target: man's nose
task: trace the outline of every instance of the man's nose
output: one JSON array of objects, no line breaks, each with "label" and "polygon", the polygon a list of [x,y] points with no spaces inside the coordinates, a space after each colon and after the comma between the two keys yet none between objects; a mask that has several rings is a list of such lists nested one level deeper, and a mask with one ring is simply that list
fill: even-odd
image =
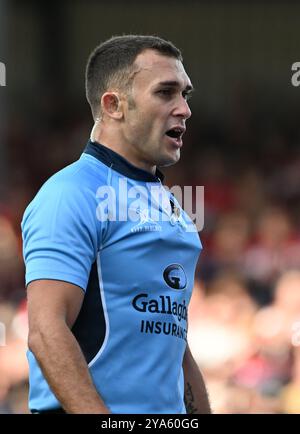
[{"label": "man's nose", "polygon": [[185,119],[187,119],[191,117],[192,113],[188,104],[187,100],[183,97],[181,97],[175,110],[174,113],[175,116],[179,116]]}]

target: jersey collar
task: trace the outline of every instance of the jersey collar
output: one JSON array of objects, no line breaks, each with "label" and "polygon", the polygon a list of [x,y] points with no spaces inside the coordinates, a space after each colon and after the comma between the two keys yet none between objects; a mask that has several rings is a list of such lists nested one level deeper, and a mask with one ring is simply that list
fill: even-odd
[{"label": "jersey collar", "polygon": [[157,168],[154,176],[149,172],[145,170],[138,168],[130,163],[124,158],[119,154],[108,148],[100,143],[89,140],[85,149],[84,153],[91,155],[96,158],[107,166],[127,177],[138,181],[151,182],[163,182],[164,176]]}]

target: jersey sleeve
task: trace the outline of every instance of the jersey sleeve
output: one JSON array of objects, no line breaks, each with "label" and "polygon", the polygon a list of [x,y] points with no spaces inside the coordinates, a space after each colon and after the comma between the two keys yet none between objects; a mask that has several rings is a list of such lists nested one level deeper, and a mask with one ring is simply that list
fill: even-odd
[{"label": "jersey sleeve", "polygon": [[43,188],[29,205],[24,214],[22,222],[23,252],[26,268],[26,286],[33,280],[42,279],[62,280],[79,286],[84,290],[86,289],[92,264],[96,259],[99,244],[97,227],[95,195],[88,189],[84,189],[80,186],[69,182],[62,182]]}]

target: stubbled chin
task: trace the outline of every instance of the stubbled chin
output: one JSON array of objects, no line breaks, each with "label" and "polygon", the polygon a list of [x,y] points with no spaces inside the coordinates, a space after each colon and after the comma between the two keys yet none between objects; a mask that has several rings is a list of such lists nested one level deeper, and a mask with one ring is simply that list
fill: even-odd
[{"label": "stubbled chin", "polygon": [[175,164],[179,161],[180,157],[180,149],[178,149],[176,150],[168,153],[168,155],[161,159],[160,163],[156,164],[160,167],[167,167]]}]

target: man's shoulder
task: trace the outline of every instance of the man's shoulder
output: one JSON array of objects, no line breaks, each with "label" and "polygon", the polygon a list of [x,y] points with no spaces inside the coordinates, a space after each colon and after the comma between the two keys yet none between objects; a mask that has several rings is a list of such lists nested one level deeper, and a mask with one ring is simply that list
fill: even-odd
[{"label": "man's shoulder", "polygon": [[89,191],[95,193],[100,185],[106,185],[108,167],[97,161],[91,156],[84,154],[82,154],[80,158],[74,162],[58,171],[55,173],[42,185],[37,193],[36,197],[43,195],[51,195],[65,192],[82,193]]},{"label": "man's shoulder", "polygon": [[26,209],[25,214],[27,214],[30,210],[39,208],[46,206],[55,207],[67,205],[71,205],[77,208],[76,204],[81,203],[88,203],[94,207],[96,202],[96,193],[99,187],[107,184],[107,174],[108,168],[100,162],[94,162],[93,157],[83,154],[78,160],[60,170],[51,176],[41,187]]},{"label": "man's shoulder", "polygon": [[93,188],[106,183],[108,167],[102,163],[98,161],[93,157],[83,153],[79,159],[71,164],[63,168],[50,177],[43,186],[51,188],[51,186],[61,186],[66,185],[73,186],[80,189]]}]

